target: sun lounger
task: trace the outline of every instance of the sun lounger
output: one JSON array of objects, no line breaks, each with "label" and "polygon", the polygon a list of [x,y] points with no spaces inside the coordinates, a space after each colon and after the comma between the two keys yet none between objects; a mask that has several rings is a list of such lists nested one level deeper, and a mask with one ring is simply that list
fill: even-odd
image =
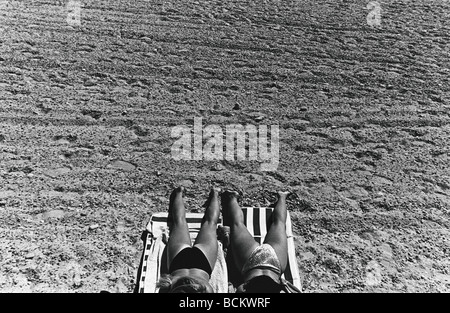
[{"label": "sun lounger", "polygon": [[[242,207],[244,215],[244,222],[251,235],[254,237],[257,242],[261,244],[264,240],[268,230],[272,222],[271,217],[273,211],[273,207]],[[302,289],[300,274],[297,262],[295,250],[294,237],[292,231],[292,226],[289,211],[288,213],[286,227],[288,246],[288,262],[287,267],[282,277],[291,284],[301,291]],[[231,256],[226,260],[229,268],[229,279],[235,287],[240,283],[236,269],[232,264]]]},{"label": "sun lounger", "polygon": [[[170,235],[170,223],[168,223],[168,212],[159,212],[152,215],[143,236],[144,248],[138,273],[138,278],[137,287],[135,291],[139,293],[158,293],[157,283],[163,273],[167,273],[166,243]],[[218,257],[212,273],[210,283],[215,293],[224,293],[228,292],[228,279],[226,262],[222,243],[219,241]],[[186,213],[186,217],[191,238],[193,243],[200,229],[203,213]]]}]

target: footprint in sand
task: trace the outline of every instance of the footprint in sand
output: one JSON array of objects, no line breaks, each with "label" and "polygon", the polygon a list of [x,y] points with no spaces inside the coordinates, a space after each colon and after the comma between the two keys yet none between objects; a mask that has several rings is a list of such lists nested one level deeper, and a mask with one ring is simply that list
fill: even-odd
[{"label": "footprint in sand", "polygon": [[110,163],[109,163],[107,167],[112,169],[116,169],[126,171],[132,171],[136,169],[136,166],[133,164],[132,163],[121,160],[115,160]]},{"label": "footprint in sand", "polygon": [[72,170],[71,169],[67,167],[62,167],[60,168],[44,170],[43,174],[52,178],[55,178],[68,173]]}]

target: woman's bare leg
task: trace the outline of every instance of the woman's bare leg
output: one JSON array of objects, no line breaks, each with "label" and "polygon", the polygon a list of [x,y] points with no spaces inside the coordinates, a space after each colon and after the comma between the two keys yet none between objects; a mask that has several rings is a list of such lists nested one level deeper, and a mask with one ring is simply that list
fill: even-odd
[{"label": "woman's bare leg", "polygon": [[169,240],[167,244],[167,248],[168,266],[169,268],[172,261],[181,250],[187,247],[191,247],[191,241],[189,233],[188,225],[187,225],[185,208],[183,198],[184,187],[178,187],[172,191],[170,196],[169,211],[169,218],[172,223]]},{"label": "woman's bare leg", "polygon": [[217,238],[217,226],[220,213],[219,201],[218,200],[220,189],[216,188],[212,188],[207,201],[207,205],[203,219],[201,228],[196,238],[194,246],[201,250],[205,254],[212,269],[213,269],[217,258],[218,243]]},{"label": "woman's bare leg", "polygon": [[272,216],[272,223],[270,228],[265,238],[264,242],[270,244],[274,249],[277,255],[280,262],[283,273],[287,265],[288,256],[287,249],[286,221],[287,219],[286,198],[289,192],[278,192],[278,200],[273,211]]},{"label": "woman's bare leg", "polygon": [[230,226],[230,244],[235,264],[238,270],[241,271],[247,260],[256,247],[259,245],[250,233],[244,223],[244,216],[241,208],[238,203],[237,199],[238,193],[231,191],[227,191],[223,193],[221,198],[222,202],[224,225]]}]

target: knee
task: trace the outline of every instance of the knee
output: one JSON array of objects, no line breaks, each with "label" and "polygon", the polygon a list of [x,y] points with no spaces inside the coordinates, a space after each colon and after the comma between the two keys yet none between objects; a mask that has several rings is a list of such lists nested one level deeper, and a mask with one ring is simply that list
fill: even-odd
[{"label": "knee", "polygon": [[207,218],[205,217],[202,222],[202,227],[215,228],[217,228],[218,222],[218,218]]}]

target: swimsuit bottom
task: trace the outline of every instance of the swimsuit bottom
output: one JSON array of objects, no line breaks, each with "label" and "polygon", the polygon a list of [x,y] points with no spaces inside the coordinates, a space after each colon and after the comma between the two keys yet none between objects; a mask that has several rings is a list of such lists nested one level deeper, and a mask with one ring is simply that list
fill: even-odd
[{"label": "swimsuit bottom", "polygon": [[211,276],[212,270],[207,258],[201,250],[196,247],[186,247],[178,253],[172,261],[169,268],[169,274],[179,269],[188,269],[195,268],[200,269],[206,272]]},{"label": "swimsuit bottom", "polygon": [[242,284],[236,289],[236,293],[279,293],[283,290],[283,286],[281,282],[277,282],[270,277],[265,275],[257,276]]},{"label": "swimsuit bottom", "polygon": [[275,273],[279,278],[276,282],[271,276],[262,275],[254,277],[239,286],[236,291],[238,293],[279,293],[283,287],[281,283],[281,274],[282,274],[280,262],[273,247],[268,244],[262,244],[253,251],[242,269],[242,274],[245,278],[245,274],[254,269],[267,269]]},{"label": "swimsuit bottom", "polygon": [[281,269],[281,265],[277,255],[275,251],[271,245],[265,243],[258,246],[251,254],[247,261],[244,265],[241,272],[243,276],[251,270],[254,269],[268,269],[274,271],[279,277],[282,274]]}]

